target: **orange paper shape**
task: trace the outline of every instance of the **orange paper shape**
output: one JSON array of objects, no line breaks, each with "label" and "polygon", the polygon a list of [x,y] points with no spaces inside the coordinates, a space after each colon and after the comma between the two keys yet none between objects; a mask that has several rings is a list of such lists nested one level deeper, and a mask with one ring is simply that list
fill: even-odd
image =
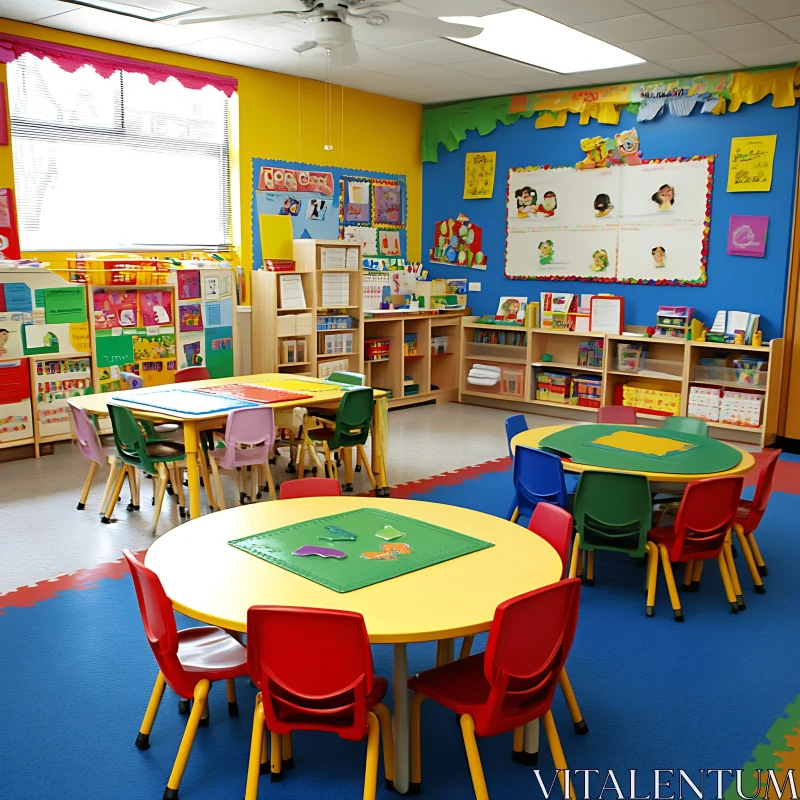
[{"label": "orange paper shape", "polygon": [[366,552],[361,554],[361,558],[369,560],[388,560],[386,561],[396,560],[397,556],[410,554],[413,550],[408,544],[402,543],[393,543],[389,542],[382,545],[380,552]]}]

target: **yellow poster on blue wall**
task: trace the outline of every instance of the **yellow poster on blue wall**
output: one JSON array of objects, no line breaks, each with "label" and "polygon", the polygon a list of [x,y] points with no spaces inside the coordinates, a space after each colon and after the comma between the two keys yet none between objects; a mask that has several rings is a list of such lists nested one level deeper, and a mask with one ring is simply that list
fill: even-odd
[{"label": "yellow poster on blue wall", "polygon": [[753,137],[737,137],[732,139],[730,153],[727,192],[770,192],[776,146],[777,135],[766,135]]}]

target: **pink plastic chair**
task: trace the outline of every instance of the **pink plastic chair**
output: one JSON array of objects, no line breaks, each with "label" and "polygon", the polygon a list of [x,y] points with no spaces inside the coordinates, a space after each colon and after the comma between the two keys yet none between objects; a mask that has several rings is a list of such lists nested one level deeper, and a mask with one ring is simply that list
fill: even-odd
[{"label": "pink plastic chair", "polygon": [[609,406],[598,409],[598,423],[603,424],[637,425],[637,415],[634,408],[626,406]]},{"label": "pink plastic chair", "polygon": [[[108,462],[111,467],[101,508],[103,514],[107,504],[109,495],[119,476],[120,471],[123,467],[122,461],[118,456],[114,447],[104,447],[88,414],[84,409],[69,403],[70,410],[77,442],[83,456],[90,461],[90,466],[77,507],[78,510],[84,510],[91,486],[99,465]],[[132,493],[131,502],[128,510],[138,509],[138,503],[134,506],[135,493],[132,485],[131,489]],[[130,473],[127,474],[131,483]]]},{"label": "pink plastic chair", "polygon": [[224,447],[217,447],[209,452],[211,467],[214,478],[218,505],[221,510],[226,509],[219,470],[224,469],[234,472],[243,467],[251,467],[251,499],[258,497],[258,477],[260,468],[265,468],[270,497],[273,500],[277,499],[274,482],[269,467],[269,457],[274,444],[276,435],[273,409],[268,407],[254,407],[233,410],[228,417],[224,437]]}]

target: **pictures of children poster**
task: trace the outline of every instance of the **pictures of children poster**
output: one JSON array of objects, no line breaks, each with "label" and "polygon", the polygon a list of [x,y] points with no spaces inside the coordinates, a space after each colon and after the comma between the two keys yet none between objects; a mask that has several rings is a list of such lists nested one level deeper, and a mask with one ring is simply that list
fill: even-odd
[{"label": "pictures of children poster", "polygon": [[404,227],[404,223],[402,190],[400,184],[395,182],[384,182],[374,181],[372,189],[373,199],[373,225],[381,227],[386,226]]},{"label": "pictures of children poster", "polygon": [[641,283],[664,282],[679,285],[706,285],[707,244],[710,221],[710,198],[714,156],[619,165],[591,169],[530,167],[510,170],[508,183],[506,277],[521,279],[554,279]]},{"label": "pictures of children poster", "polygon": [[761,216],[731,215],[729,226],[727,249],[727,254],[754,257],[764,257],[766,249],[767,234],[769,222],[769,217]]},{"label": "pictures of children poster", "polygon": [[179,323],[181,332],[197,331],[203,329],[203,324],[201,307],[201,303],[193,303],[189,304],[184,304],[179,306]]},{"label": "pictures of children poster", "polygon": [[529,298],[516,296],[517,297],[501,297],[499,301],[498,309],[495,315],[496,320],[501,321],[524,322],[525,311]]}]

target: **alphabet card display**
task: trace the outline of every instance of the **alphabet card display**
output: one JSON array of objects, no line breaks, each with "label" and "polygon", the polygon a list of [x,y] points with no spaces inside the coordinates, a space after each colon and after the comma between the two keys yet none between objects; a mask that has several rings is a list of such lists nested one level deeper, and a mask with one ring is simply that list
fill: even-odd
[{"label": "alphabet card display", "polygon": [[606,282],[705,286],[708,280],[706,271],[714,156],[701,156],[685,159],[646,160],[588,167],[584,162],[575,167],[527,167],[508,171],[506,278],[528,280],[573,280]]}]

